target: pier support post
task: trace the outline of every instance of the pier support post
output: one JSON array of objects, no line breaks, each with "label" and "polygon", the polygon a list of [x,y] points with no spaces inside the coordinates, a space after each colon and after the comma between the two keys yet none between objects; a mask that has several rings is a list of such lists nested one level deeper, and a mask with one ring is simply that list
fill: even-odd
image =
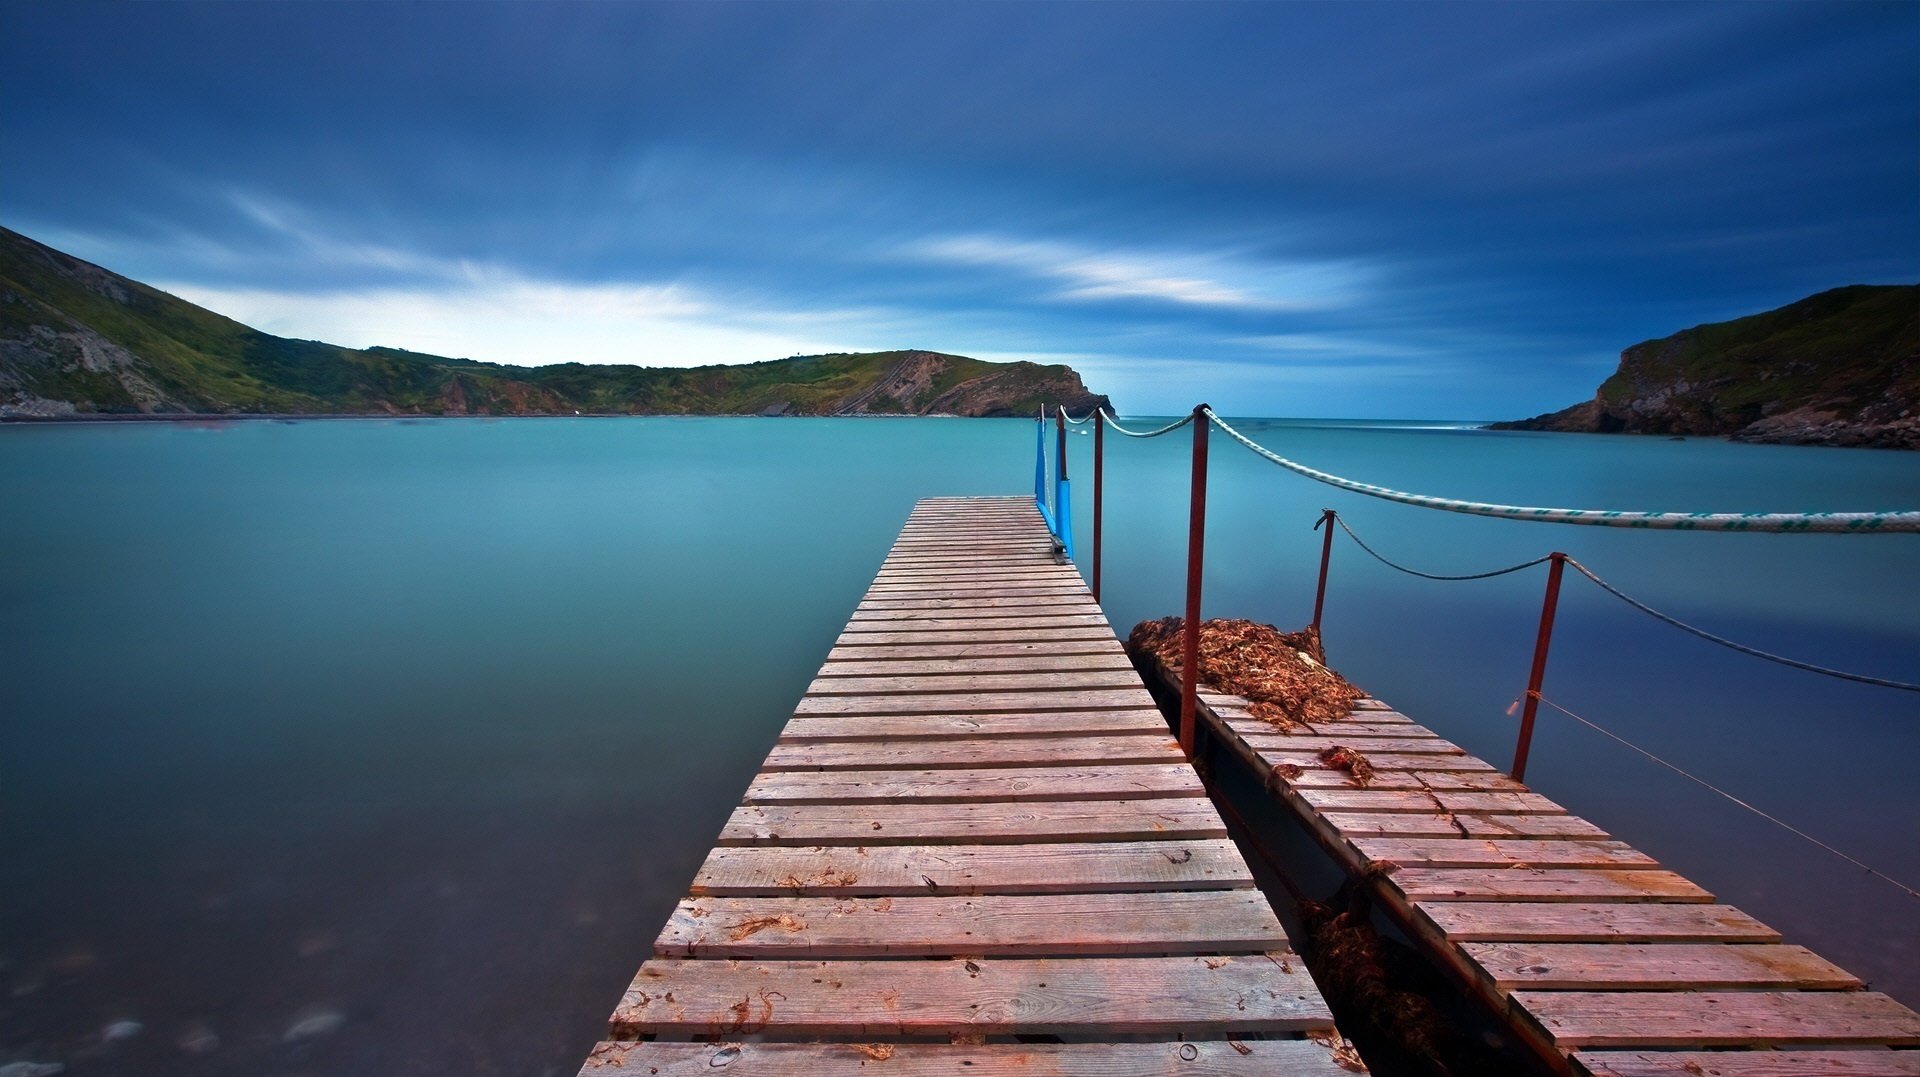
[{"label": "pier support post", "polygon": [[1311,626],[1316,634],[1320,632],[1327,582],[1336,513],[1332,508],[1325,508],[1321,517],[1314,526],[1317,531],[1324,528],[1323,545],[1312,617]]},{"label": "pier support post", "polygon": [[1102,551],[1104,430],[1104,417],[1100,408],[1094,410],[1093,497],[1091,593],[1095,603],[1099,602],[1101,593]]},{"label": "pier support post", "polygon": [[1550,565],[1542,611],[1528,685],[1524,699],[1521,723],[1511,775],[1517,781],[1523,781],[1528,757],[1557,608],[1557,603],[1567,554],[1556,551],[1550,555]]},{"label": "pier support post", "polygon": [[1203,403],[1196,406],[1193,415],[1194,436],[1192,462],[1186,599],[1183,627],[1180,712],[1178,734],[1180,743],[1190,761],[1194,758],[1196,750],[1197,704],[1201,600],[1206,502],[1208,430],[1210,423],[1205,413],[1209,405]]}]

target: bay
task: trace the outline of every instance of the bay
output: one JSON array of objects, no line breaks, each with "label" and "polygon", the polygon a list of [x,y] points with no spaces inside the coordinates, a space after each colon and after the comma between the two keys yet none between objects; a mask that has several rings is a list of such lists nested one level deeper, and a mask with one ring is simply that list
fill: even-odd
[{"label": "bay", "polygon": [[[86,1074],[572,1073],[918,497],[1030,490],[1034,433],[1026,420],[546,419],[0,426],[0,1061],[49,1060]],[[1320,508],[1333,507],[1380,553],[1432,573],[1476,572],[1562,549],[1652,606],[1769,651],[1909,681],[1920,675],[1920,537],[1619,532],[1463,517],[1371,501],[1285,472],[1214,436],[1206,612],[1300,626],[1311,616]],[[1897,877],[1920,878],[1920,697],[1771,666],[1683,636],[1569,576],[1544,694]],[[1746,511],[1920,507],[1920,455],[1484,431],[1457,424],[1247,420],[1241,429],[1276,450],[1332,473],[1443,496],[1582,507]],[[1920,999],[1920,902],[1560,715],[1544,711],[1528,777],[1536,787],[1912,1005]],[[1435,583],[1392,572],[1342,537],[1336,544],[1325,621],[1330,661],[1357,682],[1485,758],[1507,762],[1538,616],[1542,568],[1476,583]],[[1190,431],[1148,442],[1107,438],[1104,603],[1117,628],[1181,608]],[[1089,437],[1071,443],[1082,566],[1090,553]]]}]

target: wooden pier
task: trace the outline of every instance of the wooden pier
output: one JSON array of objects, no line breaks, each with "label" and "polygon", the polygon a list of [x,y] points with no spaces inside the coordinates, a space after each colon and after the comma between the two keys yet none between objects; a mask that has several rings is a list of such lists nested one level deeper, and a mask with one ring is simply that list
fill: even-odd
[{"label": "wooden pier", "polygon": [[875,1066],[880,1073],[1165,1074],[1344,1074],[1331,1014],[1079,574],[1060,557],[1032,500],[1024,497],[921,501],[618,1008],[582,1074],[834,1073]]},{"label": "wooden pier", "polygon": [[[1202,734],[1248,767],[1350,875],[1369,882],[1377,907],[1531,1045],[1551,1069],[1597,1077],[1814,1077],[1920,1077],[1920,1049],[1920,1020],[1919,1015],[1801,946],[1783,944],[1780,934],[1496,769],[1377,700],[1363,700],[1350,718],[1287,732],[1250,715],[1246,700],[1201,688],[1197,718]],[[1364,789],[1320,759],[1321,750],[1338,744],[1354,748],[1370,761],[1377,774]],[[1159,672],[1170,686],[1178,676],[1162,664]]]}]

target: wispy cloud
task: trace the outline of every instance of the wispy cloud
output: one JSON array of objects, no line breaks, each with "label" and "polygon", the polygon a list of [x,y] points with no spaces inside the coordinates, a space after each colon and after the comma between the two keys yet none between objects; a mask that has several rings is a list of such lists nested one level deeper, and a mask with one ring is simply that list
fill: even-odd
[{"label": "wispy cloud", "polygon": [[1059,283],[1051,298],[1074,301],[1101,300],[1144,300],[1191,306],[1266,311],[1298,311],[1322,309],[1351,302],[1369,273],[1352,263],[1259,260],[1228,254],[1089,247],[1058,241],[976,234],[934,238],[909,247],[906,253],[921,260],[1006,269]]}]

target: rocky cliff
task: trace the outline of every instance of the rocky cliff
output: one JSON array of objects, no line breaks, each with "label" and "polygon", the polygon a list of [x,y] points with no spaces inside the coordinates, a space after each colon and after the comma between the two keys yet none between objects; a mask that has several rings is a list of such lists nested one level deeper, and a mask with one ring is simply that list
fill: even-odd
[{"label": "rocky cliff", "polygon": [[1778,309],[1731,321],[1703,325],[1625,349],[1617,372],[1603,383],[1592,400],[1528,420],[1496,424],[1494,428],[1725,436],[1744,441],[1920,449],[1920,286],[1843,286]]},{"label": "rocky cliff", "polygon": [[993,362],[920,350],[792,357],[753,364],[675,368],[566,363],[537,367],[513,367],[383,348],[357,349],[271,336],[0,227],[0,419],[127,415],[339,414],[528,415],[555,414],[735,414],[792,415],[939,414],[994,416],[1033,414],[1042,405],[1060,404],[1077,413],[1104,403],[1069,366]]}]

